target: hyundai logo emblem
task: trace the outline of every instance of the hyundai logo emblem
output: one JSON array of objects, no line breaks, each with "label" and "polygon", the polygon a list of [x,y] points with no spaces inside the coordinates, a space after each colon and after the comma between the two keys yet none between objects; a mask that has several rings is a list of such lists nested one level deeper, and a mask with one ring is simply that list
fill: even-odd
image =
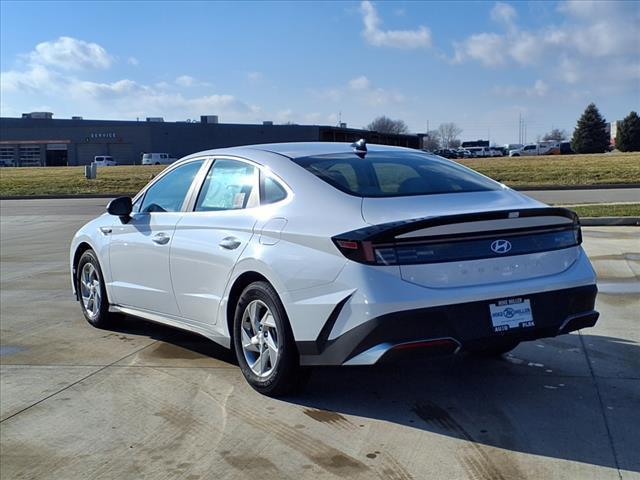
[{"label": "hyundai logo emblem", "polygon": [[510,251],[512,247],[511,243],[507,240],[499,239],[500,240],[496,240],[491,243],[491,250],[495,253],[500,254],[504,254]]}]

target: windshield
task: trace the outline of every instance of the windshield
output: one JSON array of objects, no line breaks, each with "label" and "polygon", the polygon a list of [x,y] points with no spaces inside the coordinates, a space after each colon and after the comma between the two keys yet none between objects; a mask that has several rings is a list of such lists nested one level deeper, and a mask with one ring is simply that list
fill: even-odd
[{"label": "windshield", "polygon": [[434,158],[418,152],[369,152],[363,160],[352,153],[306,157],[294,159],[294,162],[336,188],[348,194],[364,197],[390,197],[498,190],[500,185],[454,162]]},{"label": "windshield", "polygon": [[148,159],[152,158],[152,154],[148,153],[144,153],[146,154],[143,154],[143,159]]}]

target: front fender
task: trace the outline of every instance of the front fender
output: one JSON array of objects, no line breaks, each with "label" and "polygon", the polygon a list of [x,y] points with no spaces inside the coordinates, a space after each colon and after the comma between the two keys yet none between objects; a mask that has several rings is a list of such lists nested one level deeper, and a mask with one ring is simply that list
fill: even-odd
[{"label": "front fender", "polygon": [[75,279],[76,274],[75,269],[76,255],[81,250],[91,249],[95,252],[101,267],[109,300],[113,298],[111,292],[110,285],[112,280],[109,259],[109,247],[110,235],[107,230],[103,231],[101,228],[109,229],[113,224],[113,220],[109,215],[104,215],[89,222],[79,229],[72,238],[70,245],[69,264],[71,285],[73,294],[77,298]]}]

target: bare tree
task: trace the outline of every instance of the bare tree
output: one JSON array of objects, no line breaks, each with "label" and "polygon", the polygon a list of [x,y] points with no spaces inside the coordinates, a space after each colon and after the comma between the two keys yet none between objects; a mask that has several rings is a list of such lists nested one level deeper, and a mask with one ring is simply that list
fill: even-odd
[{"label": "bare tree", "polygon": [[550,132],[546,133],[542,138],[543,141],[563,141],[567,139],[568,135],[566,131],[561,129],[553,128]]},{"label": "bare tree", "polygon": [[394,120],[388,117],[384,116],[380,116],[375,118],[371,123],[367,125],[366,129],[371,131],[375,131],[381,133],[403,134],[407,134],[409,131],[408,127],[403,120]]},{"label": "bare tree", "polygon": [[445,148],[452,148],[456,142],[459,144],[458,136],[462,133],[462,129],[454,123],[450,122],[441,124],[438,128],[438,132],[440,137],[442,146]]},{"label": "bare tree", "polygon": [[423,149],[433,152],[434,151],[440,149],[440,139],[439,134],[437,130],[430,130],[423,138]]}]

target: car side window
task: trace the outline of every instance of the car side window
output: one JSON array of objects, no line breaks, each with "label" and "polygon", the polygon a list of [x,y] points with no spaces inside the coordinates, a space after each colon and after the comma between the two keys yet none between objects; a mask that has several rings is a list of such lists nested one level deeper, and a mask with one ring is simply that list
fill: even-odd
[{"label": "car side window", "polygon": [[249,208],[258,205],[257,172],[256,167],[241,161],[225,159],[216,160],[208,172],[195,206],[195,211],[217,211]]},{"label": "car side window", "polygon": [[263,205],[275,203],[282,200],[286,198],[287,194],[285,189],[279,182],[268,176],[263,176],[262,187],[261,200],[261,204]]},{"label": "car side window", "polygon": [[196,160],[183,165],[166,174],[150,187],[145,193],[140,210],[142,213],[165,212],[176,212],[180,211],[186,196],[196,175],[203,164],[204,160]]}]

